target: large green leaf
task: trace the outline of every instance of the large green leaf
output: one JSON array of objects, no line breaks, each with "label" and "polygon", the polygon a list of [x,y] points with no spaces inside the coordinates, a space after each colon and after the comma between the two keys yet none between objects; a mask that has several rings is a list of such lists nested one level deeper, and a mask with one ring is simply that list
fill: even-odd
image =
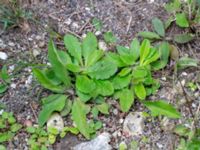
[{"label": "large green leaf", "polygon": [[134,86],[134,90],[136,95],[140,100],[144,100],[146,97],[146,91],[144,85],[141,83],[138,84]]},{"label": "large green leaf", "polygon": [[109,96],[113,94],[114,93],[114,89],[112,83],[110,81],[106,80],[97,80],[95,81],[96,85],[96,89],[95,90],[98,95],[107,96]]},{"label": "large green leaf", "polygon": [[161,36],[164,37],[165,35],[165,30],[163,22],[159,19],[158,18],[154,18],[152,21],[153,26],[155,31]]},{"label": "large green leaf", "polygon": [[142,65],[147,57],[148,57],[150,50],[150,44],[149,40],[145,40],[147,39],[143,40],[143,41],[140,48],[140,65]]},{"label": "large green leaf", "polygon": [[114,75],[117,70],[117,68],[116,64],[115,64],[110,61],[106,60],[102,60],[100,61],[88,68],[87,72],[89,76],[93,77],[91,78],[100,79],[107,79],[113,75]]},{"label": "large green leaf", "polygon": [[156,40],[161,39],[159,35],[153,32],[145,31],[141,32],[140,32],[137,34],[141,37],[146,38],[152,40]]},{"label": "large green leaf", "polygon": [[78,99],[74,101],[72,108],[72,118],[80,132],[88,139],[90,139],[90,130],[89,126],[87,122],[86,113],[86,108],[85,104]]},{"label": "large green leaf", "polygon": [[77,76],[76,81],[76,88],[80,91],[84,93],[90,93],[94,90],[96,86],[94,81],[90,79],[86,76],[82,75],[78,75],[80,76]]},{"label": "large green leaf", "polygon": [[81,44],[77,38],[75,36],[71,35],[65,35],[64,40],[65,47],[66,47],[70,54],[72,56],[77,59],[80,64],[83,64],[82,59],[82,53]]},{"label": "large green leaf", "polygon": [[129,75],[124,77],[116,76],[114,77],[112,81],[112,82],[114,89],[122,89],[126,87],[130,84],[131,79],[131,75]]},{"label": "large green leaf", "polygon": [[176,24],[181,27],[189,27],[189,23],[185,13],[177,13],[176,16]]},{"label": "large green leaf", "polygon": [[171,118],[180,118],[181,116],[179,112],[177,112],[177,110],[170,104],[169,104],[163,100],[159,100],[159,101],[152,102],[146,101],[144,103],[145,106],[151,110],[153,116],[163,115],[168,117]]},{"label": "large green leaf", "polygon": [[176,35],[174,37],[174,41],[181,44],[187,43],[193,40],[195,37],[194,35],[186,33],[182,34]]},{"label": "large green leaf", "polygon": [[139,58],[140,54],[140,44],[138,40],[139,39],[134,38],[136,39],[133,39],[132,43],[131,41],[130,49],[130,53],[133,57],[134,61],[135,61]]},{"label": "large green leaf", "polygon": [[[47,96],[46,101],[50,101],[48,102],[46,102],[43,106],[38,118],[39,126],[42,127],[49,118],[51,114],[55,111],[60,111],[58,112],[62,111],[63,107],[64,108],[67,97],[68,96],[62,95],[58,95],[52,96],[52,95],[48,97]],[[50,100],[47,99],[49,98]]]},{"label": "large green leaf", "polygon": [[124,90],[120,91],[119,96],[120,103],[120,107],[123,112],[128,112],[132,105],[134,101],[134,98],[133,91],[132,91],[129,89],[122,89]]},{"label": "large green leaf", "polygon": [[33,72],[34,76],[35,76],[42,86],[50,90],[55,92],[62,93],[66,90],[65,89],[63,86],[59,86],[47,78],[47,76],[40,70],[36,68],[33,68]]},{"label": "large green leaf", "polygon": [[49,60],[56,75],[62,82],[63,80],[63,82],[67,88],[69,88],[71,84],[71,80],[69,75],[68,74],[67,70],[63,64],[58,54],[55,46],[52,40],[51,39],[48,45],[48,60]]},{"label": "large green leaf", "polygon": [[97,50],[97,47],[98,45],[96,36],[91,32],[89,32],[85,38],[83,40],[82,46],[83,50],[83,54],[85,63],[85,66],[88,66],[89,58],[89,57],[93,51]]}]

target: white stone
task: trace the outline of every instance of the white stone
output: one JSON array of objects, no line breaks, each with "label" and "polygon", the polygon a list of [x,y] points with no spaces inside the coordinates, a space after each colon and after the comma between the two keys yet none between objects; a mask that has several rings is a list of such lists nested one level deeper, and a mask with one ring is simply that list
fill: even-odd
[{"label": "white stone", "polygon": [[71,18],[69,18],[65,20],[64,22],[65,23],[63,24],[70,25],[72,22]]},{"label": "white stone", "polygon": [[84,142],[79,144],[72,148],[72,150],[110,150],[112,149],[110,145],[109,146],[110,138],[110,134],[105,132],[101,134],[94,139],[88,142]]},{"label": "white stone", "polygon": [[79,27],[78,23],[74,22],[73,21],[72,26],[74,29],[78,29]]},{"label": "white stone", "polygon": [[51,114],[53,115],[48,119],[47,124],[47,129],[50,127],[56,128],[60,133],[64,127],[64,123],[62,117],[57,113],[53,113],[55,114]]},{"label": "white stone", "polygon": [[144,125],[144,118],[142,114],[142,112],[136,112],[132,113],[129,113],[125,119],[123,126],[123,132],[128,135],[131,136],[137,136],[142,134],[143,133]]},{"label": "white stone", "polygon": [[36,49],[34,49],[33,52],[33,56],[36,57],[39,55],[40,55],[40,51]]},{"label": "white stone", "polygon": [[107,44],[103,41],[99,41],[98,46],[100,47],[98,48],[104,51],[107,51],[108,49]]},{"label": "white stone", "polygon": [[101,31],[96,31],[95,34],[97,36],[101,35]]},{"label": "white stone", "polygon": [[9,86],[14,89],[16,88],[16,84],[14,83],[13,83]]},{"label": "white stone", "polygon": [[16,46],[15,45],[15,43],[11,42],[9,42],[8,45],[12,47]]},{"label": "white stone", "polygon": [[0,52],[0,59],[5,60],[8,58],[7,54],[3,52]]}]

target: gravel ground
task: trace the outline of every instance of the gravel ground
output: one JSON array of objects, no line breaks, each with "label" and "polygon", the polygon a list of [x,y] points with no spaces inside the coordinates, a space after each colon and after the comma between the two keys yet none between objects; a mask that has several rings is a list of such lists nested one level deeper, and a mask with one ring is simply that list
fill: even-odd
[{"label": "gravel ground", "polygon": [[[161,0],[149,1],[143,0],[47,0],[32,0],[29,2],[24,2],[24,7],[33,12],[34,20],[24,23],[22,28],[12,29],[2,33],[0,36],[0,51],[5,52],[9,58],[5,61],[0,60],[1,65],[5,64],[9,66],[9,72],[14,75],[11,86],[7,92],[0,98],[0,102],[5,103],[9,111],[13,111],[19,121],[23,124],[26,120],[30,120],[33,124],[37,123],[38,112],[40,108],[39,103],[40,98],[49,93],[40,87],[31,74],[31,67],[27,67],[33,64],[46,62],[47,48],[47,44],[49,37],[48,29],[50,28],[62,35],[69,33],[81,37],[89,31],[97,32],[90,21],[95,17],[99,19],[103,22],[103,28],[97,37],[102,40],[102,33],[109,30],[113,32],[117,37],[120,44],[127,45],[136,35],[139,31],[146,30],[151,30],[151,21],[153,17],[158,17],[164,20],[168,17],[162,6],[167,0]],[[178,136],[172,133],[171,129],[178,123],[187,123],[188,119],[192,117],[186,105],[186,96],[181,89],[181,85],[177,82],[173,83],[172,77],[173,73],[172,65],[169,65],[166,70],[157,73],[156,75],[160,80],[161,84],[161,88],[156,95],[149,97],[149,99],[157,99],[164,98],[175,104],[180,110],[184,117],[177,121],[161,118],[153,119],[149,117],[145,119],[144,134],[134,137],[127,137],[122,133],[123,122],[127,114],[121,113],[117,102],[113,101],[108,101],[113,107],[109,116],[100,116],[105,126],[98,133],[105,131],[111,134],[111,144],[114,150],[118,148],[120,142],[124,142],[128,144],[134,140],[138,142],[140,149],[145,150],[145,149],[152,150],[158,149],[169,150],[173,150],[179,141]],[[199,107],[200,97],[199,87],[195,92],[187,88],[187,83],[192,81],[200,83],[199,70],[195,69],[190,69],[179,73],[179,79],[192,99],[191,105],[194,114]],[[191,56],[200,59],[200,50],[199,41],[182,46],[178,45],[181,56]],[[65,149],[75,145],[80,142],[82,138],[78,138],[71,135],[60,140],[55,144],[53,149]],[[9,143],[8,149],[27,149],[26,140],[28,137],[23,131],[15,137],[14,141]],[[131,111],[136,112],[147,111],[143,106],[136,102]],[[61,43],[58,39],[57,44],[63,47]],[[173,29],[169,33],[175,31]],[[200,127],[200,122],[197,123]],[[174,62],[169,63],[173,64]]]}]

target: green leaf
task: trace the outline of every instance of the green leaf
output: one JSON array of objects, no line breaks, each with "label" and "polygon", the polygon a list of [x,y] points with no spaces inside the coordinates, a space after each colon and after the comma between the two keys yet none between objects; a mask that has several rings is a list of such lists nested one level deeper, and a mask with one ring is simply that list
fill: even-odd
[{"label": "green leaf", "polygon": [[143,40],[143,41],[140,48],[140,65],[142,65],[149,54],[150,50],[150,44],[149,40],[145,40],[147,39]]},{"label": "green leaf", "polygon": [[0,143],[2,143],[10,140],[14,137],[14,133],[8,132],[2,132],[4,133],[0,133]]},{"label": "green leaf", "polygon": [[179,112],[177,112],[177,110],[170,104],[169,104],[163,100],[158,100],[160,101],[150,102],[148,101],[144,102],[144,104],[147,108],[151,110],[153,116],[163,115],[168,117],[171,118],[175,118],[173,119],[180,118],[181,116]]},{"label": "green leaf", "polygon": [[117,68],[116,64],[115,64],[110,61],[106,60],[102,60],[100,61],[88,68],[87,72],[89,76],[93,77],[91,78],[100,79],[107,79],[113,75],[114,75],[117,70]]},{"label": "green leaf", "polygon": [[136,39],[133,39],[132,43],[131,41],[130,49],[130,53],[133,57],[134,61],[135,61],[139,58],[140,54],[140,44],[138,40],[139,39],[134,38]]},{"label": "green leaf", "polygon": [[8,86],[4,84],[0,84],[0,94],[5,92],[8,88]]},{"label": "green leaf", "polygon": [[176,35],[174,37],[174,41],[181,44],[187,43],[193,40],[195,37],[194,35],[186,33],[182,34]]},{"label": "green leaf", "polygon": [[63,51],[57,51],[58,54],[60,58],[63,65],[66,66],[67,64],[71,64],[72,62],[71,58],[67,52]]},{"label": "green leaf", "polygon": [[[43,105],[42,109],[39,114],[38,121],[40,127],[42,127],[49,118],[51,114],[55,111],[60,111],[58,112],[62,111],[63,107],[64,108],[67,97],[64,95],[59,95],[57,98],[56,96],[54,100],[51,100],[51,102],[47,103],[44,105]],[[49,98],[53,98],[51,97],[49,97]],[[48,96],[47,98],[48,100]]]},{"label": "green leaf", "polygon": [[11,81],[8,73],[7,68],[6,66],[3,66],[1,71],[1,75],[2,81],[3,79],[6,83],[10,83]]},{"label": "green leaf", "polygon": [[107,80],[95,80],[96,85],[96,89],[95,90],[98,95],[107,96],[109,96],[113,94],[114,93],[114,89],[113,86],[111,82]]},{"label": "green leaf", "polygon": [[132,73],[134,79],[135,78],[136,79],[141,78],[145,78],[147,76],[148,72],[146,68],[142,66],[139,66],[135,67]]},{"label": "green leaf", "polygon": [[18,123],[14,124],[10,127],[10,129],[12,132],[16,132],[22,128],[22,125],[20,124],[16,124]]},{"label": "green leaf", "polygon": [[117,39],[112,32],[106,32],[105,34],[104,32],[103,38],[104,36],[104,40],[108,43],[116,43],[117,41]]},{"label": "green leaf", "polygon": [[103,25],[102,24],[101,20],[97,19],[98,18],[93,18],[92,22],[93,26],[97,29],[96,30],[100,31]]},{"label": "green leaf", "polygon": [[82,102],[86,102],[92,98],[92,95],[86,94],[78,90],[76,90],[76,92],[78,96]]},{"label": "green leaf", "polygon": [[89,32],[86,37],[86,38],[83,39],[82,47],[83,49],[83,54],[85,62],[85,66],[88,66],[89,58],[89,57],[93,51],[97,50],[97,47],[98,45],[96,36],[91,32]]},{"label": "green leaf", "polygon": [[76,65],[71,63],[72,64],[67,64],[66,67],[69,71],[76,73],[80,72],[81,70],[80,66]]},{"label": "green leaf", "polygon": [[178,60],[176,65],[178,70],[184,69],[188,67],[197,67],[198,65],[198,61],[192,58],[184,57],[183,57]]},{"label": "green leaf", "polygon": [[46,77],[49,81],[50,82],[55,85],[59,85],[63,82],[59,79],[58,79],[54,72],[52,68],[48,68],[42,71],[42,72]]},{"label": "green leaf", "polygon": [[180,136],[188,136],[190,130],[188,129],[190,128],[188,128],[183,125],[177,125],[174,130],[174,133],[178,134]]},{"label": "green leaf", "polygon": [[96,106],[97,109],[103,114],[109,114],[109,104],[105,103],[103,103],[101,104]]},{"label": "green leaf", "polygon": [[142,63],[143,66],[148,65],[151,63],[156,61],[160,56],[160,55],[158,50],[154,48],[150,48],[149,54],[146,58],[143,64]]},{"label": "green leaf", "polygon": [[179,10],[181,6],[181,1],[179,0],[175,0],[170,3],[168,3],[165,5],[165,9],[170,13],[171,13],[175,12]]},{"label": "green leaf", "polygon": [[153,26],[155,31],[161,36],[164,37],[165,35],[165,30],[163,22],[159,19],[158,18],[154,18],[152,21]]},{"label": "green leaf", "polygon": [[115,53],[109,52],[106,54],[106,59],[107,59],[118,66],[118,67],[122,67],[127,65],[121,60],[120,55],[119,55]]},{"label": "green leaf", "polygon": [[130,84],[131,79],[131,75],[129,75],[124,77],[116,76],[114,77],[112,81],[114,89],[122,89],[126,87]]},{"label": "green leaf", "polygon": [[55,92],[62,93],[66,90],[65,89],[63,86],[59,86],[54,83],[46,77],[46,76],[43,72],[36,68],[33,68],[33,73],[34,75],[40,83],[41,85],[50,90]]},{"label": "green leaf", "polygon": [[63,81],[63,82],[67,88],[69,88],[71,84],[71,80],[69,75],[68,74],[67,70],[63,64],[58,54],[55,46],[52,40],[51,39],[48,45],[48,59],[51,64],[54,71],[57,77],[62,81]]},{"label": "green leaf", "polygon": [[177,13],[176,16],[176,24],[181,27],[189,27],[189,23],[185,13]]},{"label": "green leaf", "polygon": [[134,90],[136,95],[140,100],[144,100],[146,97],[146,91],[144,85],[141,83],[138,84],[134,86]]},{"label": "green leaf", "polygon": [[141,32],[140,32],[137,34],[141,37],[146,38],[152,40],[156,40],[161,39],[159,35],[153,32],[145,31]]},{"label": "green leaf", "polygon": [[117,74],[121,77],[126,76],[128,74],[132,71],[132,69],[128,67],[126,68],[124,68]]},{"label": "green leaf", "polygon": [[102,57],[104,54],[105,53],[101,50],[95,50],[89,55],[88,60],[88,61],[87,65],[90,66],[94,64],[101,58],[102,58]]},{"label": "green leaf", "polygon": [[158,70],[163,68],[167,65],[169,57],[170,52],[170,48],[168,43],[166,42],[162,42],[159,46],[160,60],[157,61],[152,63],[153,64],[151,64],[154,70]]},{"label": "green leaf", "polygon": [[35,133],[36,132],[36,128],[32,126],[28,127],[27,126],[26,131],[29,133]]},{"label": "green leaf", "polygon": [[65,46],[69,52],[70,55],[77,59],[80,64],[83,64],[82,59],[82,53],[81,44],[77,38],[75,36],[71,35],[65,35],[64,38],[64,42]]},{"label": "green leaf", "polygon": [[6,147],[4,145],[0,145],[0,150],[6,150]]},{"label": "green leaf", "polygon": [[120,91],[119,96],[120,103],[120,107],[123,112],[128,112],[132,105],[134,101],[134,97],[133,92],[129,89],[122,89],[124,90]]},{"label": "green leaf", "polygon": [[60,112],[61,116],[66,116],[70,113],[72,106],[72,101],[68,99],[67,98],[65,105],[65,106],[61,112],[61,114]]},{"label": "green leaf", "polygon": [[72,108],[72,118],[80,132],[87,138],[85,139],[90,139],[90,136],[89,127],[87,123],[86,113],[85,112],[85,108],[86,106],[78,99],[74,101]]},{"label": "green leaf", "polygon": [[87,93],[91,93],[95,88],[96,86],[93,80],[89,79],[87,76],[79,75],[78,77],[77,75],[76,82],[76,88],[80,91],[87,94]]}]

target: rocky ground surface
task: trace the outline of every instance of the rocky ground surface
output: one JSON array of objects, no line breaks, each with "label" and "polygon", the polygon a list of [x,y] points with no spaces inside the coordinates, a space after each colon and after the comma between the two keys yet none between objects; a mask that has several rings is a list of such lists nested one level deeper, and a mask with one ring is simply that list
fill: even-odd
[{"label": "rocky ground surface", "polygon": [[[43,90],[36,81],[31,73],[31,66],[40,63],[46,63],[47,53],[47,44],[50,36],[49,31],[50,29],[62,35],[69,33],[81,38],[89,31],[95,32],[99,39],[103,39],[102,34],[106,31],[110,30],[116,35],[120,44],[127,45],[136,35],[140,31],[147,30],[151,30],[151,21],[153,17],[158,17],[164,20],[168,17],[162,6],[168,1],[162,0],[72,0],[50,0],[46,1],[34,0],[28,3],[24,2],[24,7],[33,13],[34,19],[23,23],[21,28],[17,28],[2,32],[0,36],[0,66],[6,64],[9,69],[9,73],[13,75],[13,79],[8,91],[4,95],[0,97],[0,102],[4,103],[9,111],[13,111],[18,121],[25,125],[28,120],[33,124],[37,124],[38,111],[40,110],[40,98],[48,95],[48,91]],[[84,138],[72,135],[68,135],[64,138],[59,140],[53,145],[52,149],[61,150],[65,149],[88,150],[92,150],[96,146],[96,150],[105,149],[103,150],[118,149],[120,143],[125,143],[129,147],[138,144],[139,149],[154,149],[173,150],[178,143],[180,138],[172,132],[173,127],[178,123],[182,123],[186,124],[191,117],[191,113],[186,104],[188,95],[192,102],[191,102],[193,114],[200,109],[200,86],[194,91],[187,88],[189,82],[200,83],[199,69],[190,69],[178,73],[178,81],[173,82],[173,60],[166,70],[161,71],[156,75],[161,83],[161,87],[157,94],[148,98],[154,100],[162,98],[169,101],[179,108],[184,117],[177,121],[164,118],[160,118],[154,119],[148,116],[144,117],[143,112],[148,112],[137,100],[129,113],[122,113],[119,109],[118,103],[114,101],[108,101],[112,106],[109,116],[100,116],[103,123],[103,127],[99,132],[97,138],[91,141],[82,141]],[[179,46],[180,56],[191,56],[200,59],[200,55],[199,40],[194,43],[182,46]],[[14,141],[9,143],[8,147],[16,149],[28,149],[26,142],[28,135],[21,131],[14,139]],[[103,28],[100,32],[96,32],[94,27],[90,21],[95,17],[99,19],[103,22]],[[62,47],[62,42],[57,41],[56,44]],[[182,84],[188,94],[187,96],[182,88]],[[67,118],[63,118],[67,122]]]}]

